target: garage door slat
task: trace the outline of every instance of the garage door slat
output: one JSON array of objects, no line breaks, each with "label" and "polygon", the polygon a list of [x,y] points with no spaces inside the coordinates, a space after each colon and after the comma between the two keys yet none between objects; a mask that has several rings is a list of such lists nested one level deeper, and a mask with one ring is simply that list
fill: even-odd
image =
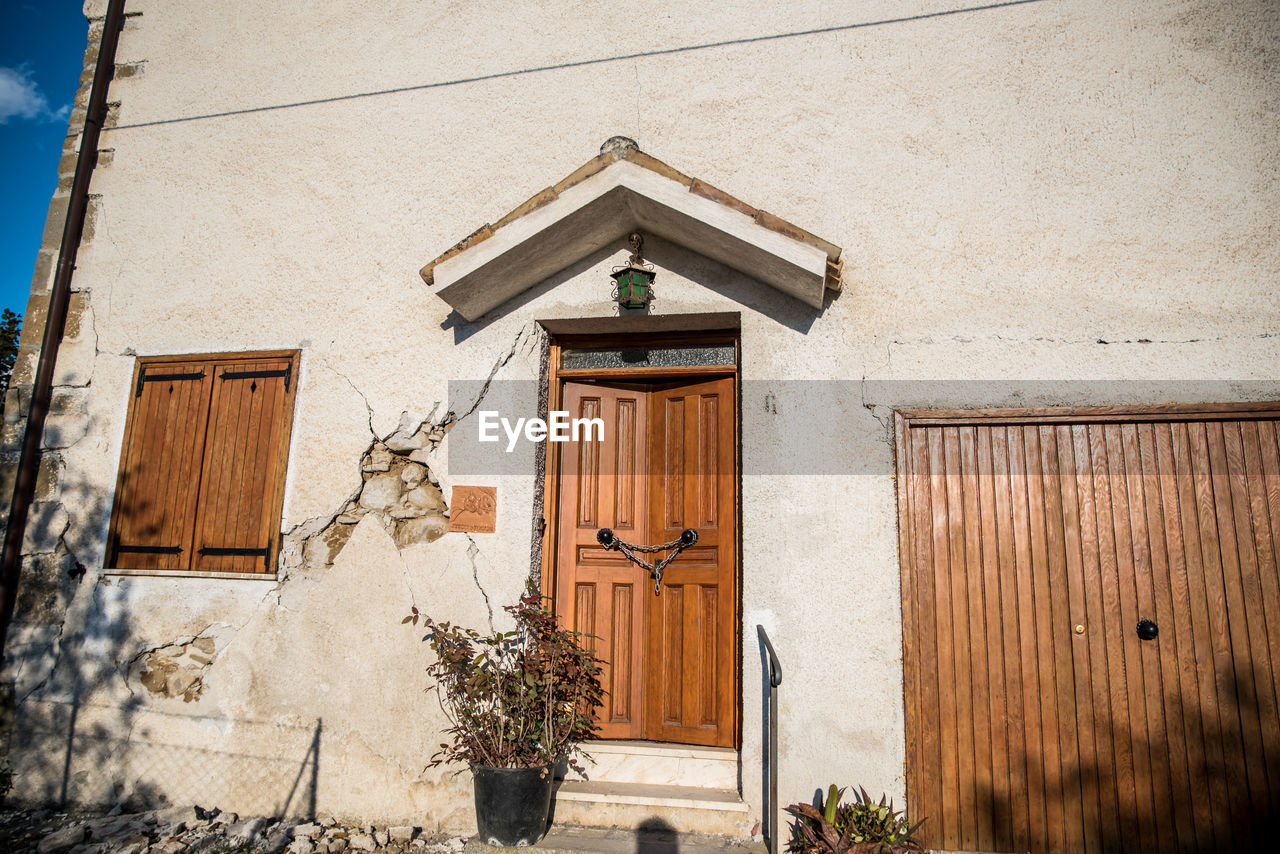
[{"label": "garage door slat", "polygon": [[1237,819],[1248,802],[1247,771],[1238,710],[1232,700],[1234,689],[1234,668],[1231,632],[1224,579],[1222,543],[1218,520],[1208,425],[1201,423],[1188,424],[1190,460],[1192,466],[1209,629],[1213,650],[1214,664],[1212,681],[1216,708],[1216,736],[1221,745],[1222,764],[1217,772],[1225,777],[1226,806],[1232,819],[1229,826],[1235,845],[1251,848],[1253,832],[1247,818],[1242,822]]},{"label": "garage door slat", "polygon": [[[1247,527],[1241,532],[1240,523],[1248,525],[1246,508],[1236,506],[1241,500],[1235,473],[1242,474],[1243,460],[1237,425],[1218,422],[1206,426],[1220,548],[1220,559],[1232,665],[1234,669],[1226,676],[1234,682],[1222,695],[1233,715],[1229,727],[1237,724],[1246,774],[1242,779],[1246,801],[1237,805],[1241,824],[1251,829],[1252,839],[1265,838],[1266,834],[1258,824],[1261,816],[1266,815],[1270,801],[1262,746],[1259,687],[1254,674],[1255,655],[1265,656],[1265,637],[1259,635],[1256,619],[1251,620],[1244,596],[1246,587],[1242,550],[1252,551],[1252,533]],[[1234,430],[1238,439],[1233,442],[1227,436]]]},{"label": "garage door slat", "polygon": [[1012,838],[1018,847],[1037,847],[1044,844],[1045,824],[1042,797],[1044,786],[1040,762],[1034,760],[1038,753],[1043,729],[1040,711],[1035,637],[1036,625],[1024,476],[1025,460],[1020,446],[1011,440],[1019,431],[999,426],[984,428],[992,432],[994,455],[993,474],[1001,540],[999,581],[1005,589],[1009,604],[1001,605],[1005,614],[1017,613],[1016,621],[1006,617],[1005,654],[1014,660],[1010,677],[1018,682],[1010,687],[1010,701],[1005,711],[1010,751],[1010,785],[1015,792],[1021,787],[1036,795],[1011,803]]},{"label": "garage door slat", "polygon": [[[1021,703],[1012,708],[1005,698],[1009,689],[1005,668],[1005,636],[1017,626],[1006,626],[1001,599],[1001,532],[997,517],[996,479],[993,470],[996,466],[996,451],[991,429],[980,426],[973,433],[975,444],[975,484],[978,494],[979,541],[983,608],[983,642],[987,659],[987,741],[977,740],[979,753],[983,753],[986,770],[978,779],[978,789],[989,792],[988,825],[983,840],[1007,839],[1014,825],[1010,812],[1015,807],[1002,797],[997,799],[995,781],[1019,773],[1010,766],[1010,708],[1021,709]],[[1023,718],[1018,714],[1019,727]]]},{"label": "garage door slat", "polygon": [[1182,656],[1183,701],[1187,719],[1189,764],[1193,780],[1199,782],[1200,795],[1192,801],[1200,832],[1208,831],[1212,838],[1211,851],[1232,846],[1229,822],[1213,809],[1212,802],[1227,797],[1221,772],[1222,764],[1221,741],[1217,736],[1216,696],[1212,680],[1203,678],[1203,673],[1213,674],[1214,659],[1209,629],[1201,560],[1193,480],[1190,469],[1186,424],[1170,424],[1168,431],[1168,461],[1171,482],[1168,506],[1173,508],[1169,517],[1170,555],[1177,613],[1183,618],[1178,630],[1180,639],[1186,641],[1191,654]]},{"label": "garage door slat", "polygon": [[[1077,722],[1077,739],[1079,746],[1079,764],[1076,770],[1080,780],[1082,807],[1085,819],[1078,831],[1082,838],[1072,840],[1075,846],[1066,850],[1100,851],[1101,828],[1103,809],[1097,771],[1098,745],[1096,741],[1092,697],[1090,649],[1086,637],[1073,633],[1071,646],[1074,706]],[[1085,589],[1084,555],[1080,519],[1080,500],[1077,487],[1076,461],[1072,430],[1068,424],[1055,428],[1055,441],[1059,457],[1059,483],[1067,567],[1070,625],[1087,625],[1089,617]]]},{"label": "garage door slat", "polygon": [[[1142,706],[1145,713],[1147,756],[1152,797],[1152,814],[1159,851],[1191,850],[1194,835],[1187,815],[1173,807],[1178,801],[1174,794],[1172,765],[1178,765],[1178,776],[1186,777],[1185,754],[1181,733],[1172,736],[1165,708],[1165,681],[1167,676],[1177,680],[1170,655],[1161,656],[1158,644],[1138,642],[1138,651],[1142,672]],[[1170,617],[1167,590],[1168,571],[1164,559],[1163,542],[1153,542],[1153,532],[1157,537],[1161,531],[1159,494],[1154,472],[1143,458],[1143,432],[1147,435],[1148,459],[1151,459],[1150,424],[1123,425],[1120,431],[1129,501],[1136,601],[1139,614],[1161,625]],[[1165,674],[1165,663],[1170,664],[1170,672]]]},{"label": "garage door slat", "polygon": [[1044,685],[1052,685],[1056,702],[1046,699],[1045,704],[1057,714],[1057,740],[1059,760],[1057,767],[1047,767],[1047,774],[1057,773],[1059,784],[1053,788],[1051,776],[1047,785],[1047,797],[1059,791],[1061,800],[1060,821],[1050,823],[1047,851],[1080,850],[1083,842],[1079,830],[1086,826],[1080,772],[1081,762],[1073,667],[1073,634],[1069,628],[1074,624],[1070,606],[1067,556],[1063,519],[1061,482],[1056,438],[1053,427],[1027,428],[1028,495],[1032,532],[1043,527],[1046,573],[1036,573],[1046,588],[1052,619],[1040,626],[1042,642],[1038,658],[1044,677]]},{"label": "garage door slat", "polygon": [[[948,484],[944,429],[929,430],[929,443],[934,541],[932,572],[936,581],[936,612],[938,645],[936,664],[940,689],[937,721],[942,742],[954,747],[961,743],[955,700],[957,679],[954,623],[952,617],[952,566]],[[959,753],[954,749],[947,749],[940,752],[940,785],[943,795],[938,804],[937,820],[946,838],[961,838],[963,831],[961,824]],[[944,695],[941,686],[945,686],[948,694]]]},{"label": "garage door slat", "polygon": [[970,608],[968,593],[964,507],[964,483],[960,476],[961,460],[959,427],[944,428],[944,445],[948,476],[946,482],[951,595],[952,647],[956,674],[954,723],[957,734],[957,772],[956,787],[959,791],[959,812],[956,820],[965,838],[978,839],[979,830],[976,813],[978,805],[975,759],[973,696],[970,676],[972,667],[969,618]]},{"label": "garage door slat", "polygon": [[[1267,458],[1264,449],[1269,445],[1274,452],[1276,446],[1270,435],[1272,424],[1252,422],[1241,424],[1244,449],[1249,508],[1256,546],[1256,576],[1259,582],[1259,614],[1266,634],[1270,666],[1259,674],[1269,682],[1273,720],[1280,718],[1280,684],[1277,680],[1276,667],[1280,665],[1280,565],[1277,561],[1277,530],[1273,528],[1271,512],[1277,509],[1277,504],[1268,502],[1267,480],[1269,476]],[[1274,798],[1280,788],[1280,728],[1265,727],[1263,731],[1265,753],[1269,760],[1267,768],[1270,786]]]},{"label": "garage door slat", "polygon": [[[1117,806],[1115,827],[1117,838],[1124,839],[1124,851],[1141,851],[1143,835],[1134,766],[1125,644],[1128,625],[1121,608],[1116,527],[1104,424],[1094,424],[1085,428],[1089,438],[1090,470],[1089,485],[1092,489],[1101,606],[1099,611],[1102,622],[1099,632],[1090,632],[1091,642],[1096,642],[1099,655],[1105,659],[1107,726],[1106,736],[1110,741],[1112,769],[1104,784],[1113,794]],[[1120,835],[1119,816],[1127,816],[1138,832]],[[1095,695],[1095,703],[1103,709],[1102,698]]]},{"label": "garage door slat", "polygon": [[1134,628],[1138,619],[1133,582],[1132,544],[1128,516],[1128,506],[1117,424],[1103,424],[1094,428],[1095,482],[1098,486],[1100,526],[1104,534],[1100,539],[1102,561],[1113,596],[1107,604],[1109,645],[1112,653],[1112,691],[1116,701],[1116,739],[1128,761],[1124,771],[1132,777],[1120,776],[1118,780],[1122,802],[1137,829],[1127,850],[1152,851],[1155,830],[1151,823],[1151,797],[1148,782],[1149,770],[1141,737],[1144,714],[1142,706],[1141,674]]},{"label": "garage door slat", "polygon": [[1082,640],[1087,648],[1091,666],[1084,675],[1084,685],[1078,687],[1077,696],[1091,705],[1092,733],[1095,749],[1093,765],[1087,770],[1096,789],[1101,818],[1100,830],[1106,839],[1123,840],[1119,820],[1122,807],[1115,776],[1123,772],[1117,750],[1112,702],[1113,670],[1108,648],[1106,593],[1106,582],[1100,558],[1099,526],[1093,454],[1088,425],[1076,425],[1071,428],[1083,573],[1085,630]]},{"label": "garage door slat", "polygon": [[[934,523],[929,458],[929,445],[923,434],[910,444],[911,486],[913,490],[913,504],[908,513],[917,555],[925,569],[912,579],[916,602],[920,603],[920,614],[934,614],[936,599],[936,579],[938,575],[932,543],[937,527]],[[917,798],[922,804],[939,804],[942,799],[942,780],[940,734],[937,726],[923,728],[916,733],[917,755],[914,767],[919,769],[921,784]],[[908,709],[914,706],[925,719],[938,721],[938,692],[939,676],[937,668],[915,666],[916,682],[920,689],[914,698],[908,698]],[[916,618],[914,622],[915,635],[922,650],[930,650],[930,661],[936,661],[939,655],[938,628],[935,620]],[[916,804],[909,802],[908,809],[916,811]]]},{"label": "garage door slat", "polygon": [[963,543],[965,616],[968,627],[970,712],[973,759],[973,820],[979,845],[988,851],[993,837],[992,769],[990,759],[991,726],[989,677],[990,671],[987,652],[981,542],[983,521],[981,517],[975,429],[971,427],[962,427],[958,429],[959,477],[961,488],[961,502],[960,519],[963,531]]}]

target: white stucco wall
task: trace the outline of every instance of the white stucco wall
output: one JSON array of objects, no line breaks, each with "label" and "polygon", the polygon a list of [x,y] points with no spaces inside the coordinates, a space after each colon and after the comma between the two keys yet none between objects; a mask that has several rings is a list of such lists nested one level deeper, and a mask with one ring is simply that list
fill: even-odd
[{"label": "white stucco wall", "polygon": [[[422,263],[590,159],[605,138],[624,133],[655,157],[844,247],[844,291],[819,312],[691,252],[654,240],[646,249],[658,269],[656,313],[742,312],[742,775],[744,796],[759,813],[760,664],[754,625],[765,624],[783,660],[781,798],[787,804],[833,782],[903,795],[902,657],[891,417],[894,406],[1158,402],[1279,397],[1280,163],[1280,12],[1269,2],[1023,2],[973,9],[942,1],[786,4],[298,2],[130,1],[117,62],[145,62],[144,72],[113,84],[119,124],[101,139],[115,156],[94,174],[94,237],[81,250],[74,282],[88,306],[60,359],[58,384],[73,387],[84,410],[53,425],[84,435],[63,450],[64,544],[88,570],[66,596],[63,624],[14,628],[19,723],[45,751],[72,744],[70,765],[29,750],[19,780],[33,798],[60,794],[110,804],[144,781],[179,800],[194,767],[211,780],[245,756],[260,782],[225,787],[224,809],[268,809],[286,799],[321,723],[318,809],[345,816],[467,827],[467,782],[423,769],[440,719],[422,681],[423,649],[398,620],[411,606],[472,623],[514,596],[528,570],[535,475],[465,478],[499,487],[499,530],[400,549],[368,518],[327,571],[291,565],[277,582],[103,576],[100,571],[135,355],[297,348],[303,352],[283,519],[285,532],[309,530],[333,516],[360,485],[359,455],[401,421],[442,414],[451,380],[539,378],[537,319],[615,315],[607,275],[627,250],[589,258],[473,325],[457,320],[416,274]],[[196,636],[214,637],[217,651],[198,702],[150,697],[129,673],[139,653]],[[787,440],[823,418],[833,473],[786,470]],[[806,402],[812,380],[828,380],[839,416]],[[447,438],[431,466],[450,491]]]}]

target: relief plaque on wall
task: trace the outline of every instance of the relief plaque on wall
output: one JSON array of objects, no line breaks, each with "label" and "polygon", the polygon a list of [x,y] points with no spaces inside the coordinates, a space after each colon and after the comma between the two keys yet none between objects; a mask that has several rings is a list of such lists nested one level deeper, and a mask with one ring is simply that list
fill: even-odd
[{"label": "relief plaque on wall", "polygon": [[496,487],[474,486],[459,486],[454,487],[452,495],[452,506],[450,510],[449,530],[455,532],[482,533],[493,533],[496,528]]}]

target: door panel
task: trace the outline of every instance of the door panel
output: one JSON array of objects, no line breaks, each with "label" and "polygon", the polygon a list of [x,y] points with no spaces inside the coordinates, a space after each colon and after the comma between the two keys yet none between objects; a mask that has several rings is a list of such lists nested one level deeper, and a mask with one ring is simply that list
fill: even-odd
[{"label": "door panel", "polygon": [[733,632],[736,608],[736,516],[735,499],[734,382],[732,378],[658,388],[652,393],[650,457],[655,491],[650,538],[655,543],[675,540],[686,527],[698,530],[699,541],[668,566],[662,580],[664,607],[650,609],[648,648],[657,665],[651,672],[647,737],[657,740],[726,746],[733,744],[736,701]]},{"label": "door panel", "polygon": [[[603,680],[609,695],[600,714],[602,737],[732,746],[736,736],[736,455],[734,379],[730,377],[705,382],[635,385],[566,382],[563,389],[563,407],[574,417],[602,417],[606,423],[604,441],[566,444],[561,452],[556,586],[557,609],[577,629],[594,635],[597,650],[607,662]],[[652,576],[616,551],[606,551],[596,542],[596,531],[607,526],[628,543],[651,544],[675,541],[686,527],[697,529],[700,539],[666,567],[660,594],[655,594]],[[667,553],[645,554],[651,562]]]},{"label": "door panel", "polygon": [[575,629],[593,636],[597,653],[606,662],[601,681],[608,694],[600,717],[601,737],[616,739],[643,738],[640,708],[643,610],[646,586],[644,573],[618,552],[604,550],[596,540],[597,529],[608,526],[628,541],[641,541],[644,535],[647,479],[638,475],[646,469],[646,444],[633,439],[646,433],[646,388],[566,383],[562,407],[574,417],[602,418],[606,425],[603,442],[585,441],[565,445],[561,455],[560,528],[558,551],[557,612],[566,616]]}]

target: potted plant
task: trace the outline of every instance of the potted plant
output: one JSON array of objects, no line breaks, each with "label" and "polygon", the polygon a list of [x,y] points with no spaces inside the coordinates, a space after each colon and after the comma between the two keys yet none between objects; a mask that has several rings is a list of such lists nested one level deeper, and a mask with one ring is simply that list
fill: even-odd
[{"label": "potted plant", "polygon": [[855,793],[852,803],[842,804],[841,799],[845,789],[838,789],[834,784],[829,787],[825,804],[819,795],[817,804],[793,804],[785,809],[796,817],[788,847],[790,854],[903,854],[925,850],[914,835],[923,823],[923,819],[913,824],[909,823],[906,814],[895,810],[891,801],[886,803],[885,795],[875,804],[861,787]]},{"label": "potted plant", "polygon": [[465,761],[472,770],[478,830],[487,844],[512,847],[532,845],[544,834],[547,825],[555,766],[560,759],[581,773],[582,743],[596,736],[593,710],[602,703],[601,666],[594,652],[582,644],[583,635],[562,628],[532,584],[516,604],[504,607],[514,620],[514,630],[487,634],[437,621],[413,609],[403,622],[422,623],[436,659],[426,668],[449,724],[450,743],[441,744],[429,766]]}]

